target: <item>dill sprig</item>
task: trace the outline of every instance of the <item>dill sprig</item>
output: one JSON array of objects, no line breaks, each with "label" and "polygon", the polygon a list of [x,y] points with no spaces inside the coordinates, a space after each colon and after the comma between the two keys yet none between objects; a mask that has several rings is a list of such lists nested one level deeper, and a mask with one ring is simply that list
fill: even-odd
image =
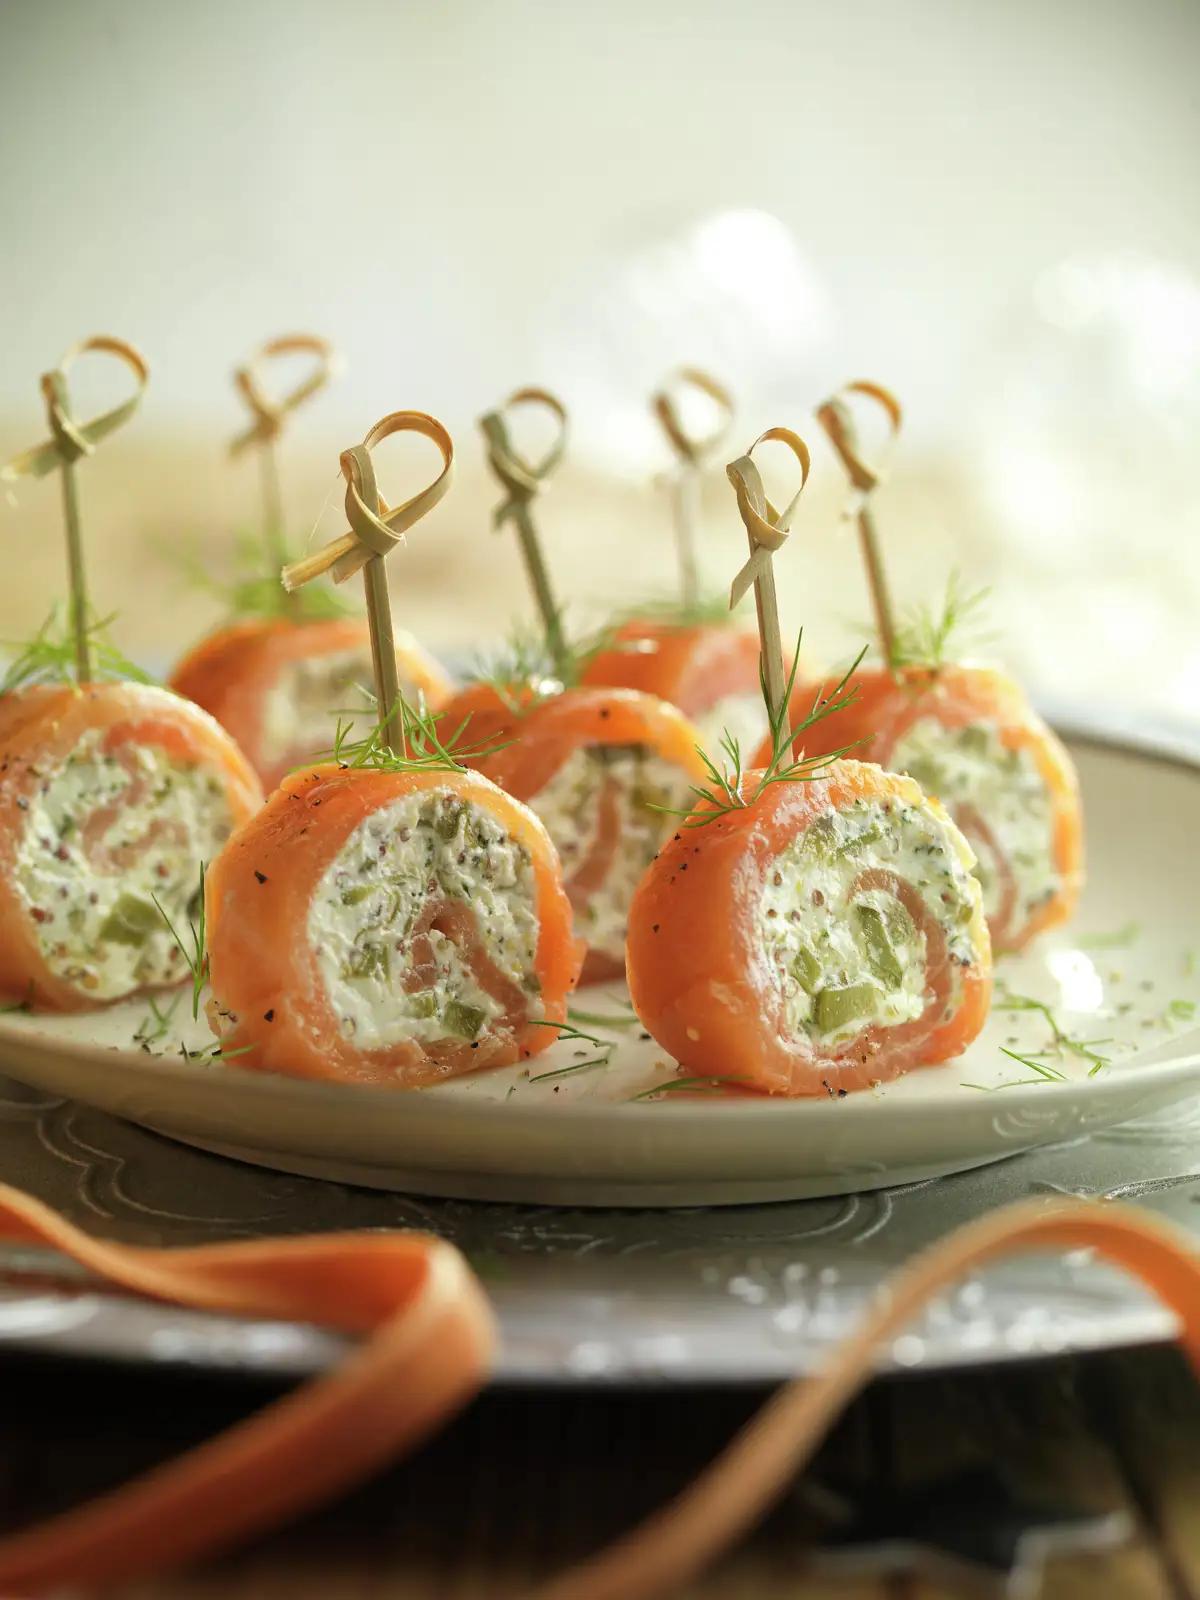
[{"label": "dill sprig", "polygon": [[521,715],[542,701],[554,697],[567,688],[578,687],[589,664],[602,651],[621,648],[611,624],[572,638],[563,633],[563,648],[557,661],[545,633],[530,625],[517,624],[496,650],[476,656],[466,675],[468,682],[486,684],[495,691],[505,706],[515,715]]},{"label": "dill sprig", "polygon": [[198,895],[199,915],[198,925],[190,922],[188,927],[191,943],[190,951],[180,936],[170,918],[155,895],[151,894],[151,898],[177,947],[183,956],[192,978],[192,1020],[198,1020],[201,993],[208,983],[209,969],[206,945],[205,864],[201,863],[199,874],[199,891]]},{"label": "dill sprig", "polygon": [[960,573],[955,571],[950,574],[940,612],[925,604],[916,605],[907,615],[896,632],[892,663],[893,668],[918,667],[937,669],[948,663],[952,646],[956,654],[961,653],[964,646],[981,646],[992,636],[981,629],[979,613],[992,591],[986,587],[972,592],[966,590]]},{"label": "dill sprig", "polygon": [[[672,595],[652,596],[641,602],[616,610],[608,620],[608,629],[615,631],[628,624],[649,623],[681,628],[724,625],[736,621],[744,606],[730,607],[728,591],[700,594],[688,602]],[[621,641],[616,641],[614,648],[621,648]]]},{"label": "dill sprig", "polygon": [[166,1037],[170,1030],[175,1013],[183,995],[176,995],[169,1005],[160,1008],[153,996],[147,998],[150,1013],[139,1026],[133,1036],[133,1042],[141,1045],[146,1048]]},{"label": "dill sprig", "polygon": [[807,716],[793,726],[790,719],[790,707],[800,660],[801,632],[780,706],[772,708],[764,667],[760,658],[760,686],[767,709],[771,742],[771,757],[750,794],[745,793],[746,772],[739,741],[727,731],[722,734],[718,748],[724,764],[719,764],[701,747],[696,747],[708,774],[708,783],[689,786],[696,802],[686,810],[656,807],[667,814],[683,818],[683,827],[702,827],[733,811],[753,805],[772,784],[810,781],[825,774],[831,763],[847,755],[860,741],[855,741],[826,755],[794,757],[794,745],[810,729],[856,702],[859,689],[850,683],[866,652],[865,646],[828,696],[818,693]]},{"label": "dill sprig", "polygon": [[1134,921],[1129,921],[1115,931],[1076,935],[1076,942],[1081,949],[1108,949],[1129,947],[1137,940],[1141,933],[1141,923]]},{"label": "dill sprig", "polygon": [[748,1082],[744,1077],[731,1076],[729,1077],[687,1077],[677,1078],[651,1087],[629,1097],[627,1103],[652,1099],[664,1094],[683,1091],[698,1093],[721,1094],[728,1085]]},{"label": "dill sprig", "polygon": [[[1007,992],[994,1002],[994,1008],[1000,1011],[1037,1013],[1042,1016],[1050,1030],[1051,1040],[1049,1050],[1031,1053],[1030,1061],[1014,1056],[1028,1066],[1034,1057],[1043,1059],[1050,1055],[1059,1060],[1068,1052],[1090,1063],[1089,1076],[1093,1076],[1110,1063],[1111,1058],[1100,1053],[1097,1046],[1111,1044],[1111,1040],[1106,1038],[1083,1040],[1077,1039],[1063,1030],[1049,1004],[1028,996]],[[1013,1055],[1011,1051],[1004,1050],[1005,1054]]]},{"label": "dill sprig", "polygon": [[559,1068],[540,1073],[529,1078],[529,1084],[559,1078],[607,1066],[612,1059],[612,1047],[608,1047],[600,1055]]},{"label": "dill sprig", "polygon": [[[467,716],[448,737],[438,728],[446,713],[429,711],[422,702],[415,706],[400,694],[394,713],[399,719],[402,749],[394,752],[387,741],[386,728],[391,716],[378,720],[363,737],[353,738],[355,722],[337,720],[333,749],[320,753],[316,759],[331,761],[346,769],[367,769],[386,772],[431,771],[463,772],[466,762],[495,754],[513,741],[486,741],[463,743],[470,720]],[[376,697],[365,688],[363,692],[373,702]],[[310,763],[294,770],[304,771]]]},{"label": "dill sprig", "polygon": [[624,1028],[640,1025],[640,1020],[630,1004],[626,1003],[626,1008],[619,1016],[587,1011],[573,1007],[568,1008],[568,1016],[571,1022],[576,1024],[581,1022],[601,1027],[614,1028]]},{"label": "dill sprig", "polygon": [[[0,683],[0,695],[37,684],[59,684],[77,681],[77,651],[75,635],[62,606],[56,603],[34,637],[22,646],[6,640],[2,648],[20,650]],[[92,681],[132,681],[153,685],[157,681],[130,661],[109,639],[107,632],[116,613],[100,619],[90,613],[85,629]]]},{"label": "dill sprig", "polygon": [[[302,621],[337,620],[354,613],[352,608],[332,586],[312,584],[290,593],[283,588],[278,571],[264,570],[261,540],[245,532],[237,534],[233,576],[226,580],[214,576],[205,565],[196,543],[186,547],[162,545],[171,562],[182,570],[189,584],[221,602],[231,620],[287,618]],[[285,548],[284,565],[291,559]]]}]

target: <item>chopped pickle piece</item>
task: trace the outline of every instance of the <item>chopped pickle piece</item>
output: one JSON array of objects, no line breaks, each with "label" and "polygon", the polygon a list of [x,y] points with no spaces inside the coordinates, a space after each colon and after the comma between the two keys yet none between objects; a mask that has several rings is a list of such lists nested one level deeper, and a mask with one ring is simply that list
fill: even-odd
[{"label": "chopped pickle piece", "polygon": [[438,836],[445,841],[453,840],[457,833],[466,808],[463,804],[448,804],[435,814],[432,825]]},{"label": "chopped pickle piece", "polygon": [[815,955],[807,944],[801,943],[791,963],[791,972],[804,990],[811,995],[817,990],[822,974],[822,968]]},{"label": "chopped pickle piece", "polygon": [[871,844],[882,840],[886,835],[886,831],[881,821],[876,820],[858,833],[842,840],[837,846],[834,853],[836,857],[841,858],[861,852]]},{"label": "chopped pickle piece", "polygon": [[414,1018],[431,1018],[437,1014],[437,1002],[435,993],[431,990],[425,990],[410,995],[406,1008],[407,1014]]},{"label": "chopped pickle piece", "polygon": [[161,929],[163,922],[159,912],[152,902],[123,891],[119,896],[101,926],[99,936],[101,940],[133,947],[142,946],[150,934]]},{"label": "chopped pickle piece", "polygon": [[815,997],[815,1022],[820,1033],[827,1035],[838,1031],[857,1019],[870,1016],[876,1011],[882,996],[878,986],[871,982],[862,982],[840,987],[829,986],[821,990]]},{"label": "chopped pickle piece", "polygon": [[378,976],[386,982],[390,976],[390,951],[386,944],[376,944],[363,947],[355,952],[342,970],[343,978],[362,979]]},{"label": "chopped pickle piece", "polygon": [[373,892],[374,885],[366,884],[343,889],[340,896],[342,905],[351,906],[363,903]]},{"label": "chopped pickle piece", "polygon": [[872,973],[888,986],[899,987],[903,980],[903,967],[893,946],[889,928],[881,910],[874,905],[857,901],[851,909],[866,949],[867,961]]},{"label": "chopped pickle piece", "polygon": [[454,1000],[447,1002],[442,1015],[443,1023],[449,1032],[469,1040],[476,1038],[485,1020],[486,1016],[485,1010]]}]

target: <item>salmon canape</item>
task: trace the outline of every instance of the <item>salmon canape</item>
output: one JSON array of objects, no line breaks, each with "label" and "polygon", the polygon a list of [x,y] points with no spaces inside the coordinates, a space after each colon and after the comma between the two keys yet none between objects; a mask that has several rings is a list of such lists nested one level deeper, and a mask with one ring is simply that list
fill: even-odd
[{"label": "salmon canape", "polygon": [[[1063,744],[1033,710],[1020,686],[1003,672],[985,667],[947,663],[858,671],[848,680],[858,693],[852,706],[804,733],[804,753],[815,757],[860,739],[854,755],[914,778],[928,794],[940,798],[973,847],[994,949],[997,953],[1023,950],[1039,934],[1070,919],[1085,881],[1082,812],[1077,775]],[[796,689],[791,703],[800,714],[821,698],[823,687],[811,684]]]},{"label": "salmon canape", "polygon": [[201,867],[263,803],[259,781],[232,740],[207,713],[161,688],[127,681],[79,685],[40,684],[0,695],[0,995],[58,1012],[88,1009],[183,981],[188,969],[168,924],[196,916]]},{"label": "salmon canape", "polygon": [[803,779],[743,773],[729,791],[715,791],[669,839],[635,891],[628,927],[628,976],[633,1006],[648,1032],[691,1073],[736,1081],[739,1087],[788,1096],[832,1095],[869,1086],[960,1054],[984,1025],[990,998],[990,944],[970,847],[944,809],[911,780],[863,763],[842,759]]},{"label": "salmon canape", "polygon": [[723,733],[729,732],[747,748],[754,748],[768,730],[760,685],[758,636],[724,622],[677,622],[646,617],[623,620],[614,628],[611,644],[589,656],[580,677],[585,686],[626,688],[658,696],[676,706],[695,726],[706,749],[715,750]]},{"label": "salmon canape", "polygon": [[482,744],[494,747],[464,759],[532,809],[542,819],[562,861],[565,888],[574,912],[576,929],[589,945],[582,982],[617,978],[624,972],[626,919],[634,888],[677,819],[670,813],[690,809],[693,786],[707,775],[697,730],[676,708],[653,696],[622,689],[576,688],[541,699],[532,689],[507,692],[479,683],[461,692],[443,708],[444,727],[475,749]]},{"label": "salmon canape", "polygon": [[236,834],[207,872],[205,890],[211,1023],[239,1067],[303,1077],[411,1089],[530,1058],[553,1043],[578,975],[583,950],[575,938],[557,856],[543,826],[531,812],[482,776],[447,762],[440,767],[319,765],[286,778],[260,813]]},{"label": "salmon canape", "polygon": [[[361,712],[371,704],[361,690],[373,681],[368,621],[351,617],[293,621],[283,615],[236,621],[203,640],[175,666],[169,686],[208,711],[237,740],[269,792],[290,770],[331,750],[338,714]],[[451,681],[439,664],[409,635],[396,636],[396,663],[402,692],[409,701],[436,710],[452,691]]]}]

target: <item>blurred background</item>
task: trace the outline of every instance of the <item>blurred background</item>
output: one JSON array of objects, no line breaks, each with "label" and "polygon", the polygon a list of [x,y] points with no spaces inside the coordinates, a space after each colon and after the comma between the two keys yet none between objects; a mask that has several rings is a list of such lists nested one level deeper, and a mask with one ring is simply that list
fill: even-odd
[{"label": "blurred background", "polygon": [[[432,645],[451,650],[500,632],[525,603],[510,538],[494,536],[476,416],[519,383],[548,382],[572,409],[572,450],[539,511],[553,571],[581,623],[634,586],[661,593],[672,579],[666,448],[646,403],[651,388],[680,361],[705,366],[735,390],[739,421],[704,486],[704,570],[716,589],[741,565],[744,537],[721,466],[768,424],[789,423],[814,443],[814,478],[777,569],[787,622],[834,658],[867,614],[851,535],[839,522],[845,477],[815,436],[812,405],[852,375],[887,382],[906,404],[907,424],[877,510],[899,599],[937,599],[953,565],[971,586],[990,584],[995,648],[1041,693],[1188,717],[1200,701],[1200,495],[1193,461],[1200,432],[1200,208],[1198,201],[1200,7],[1195,0],[910,0],[506,0],[373,4],[365,0],[214,0],[200,8],[143,0],[0,0],[0,457],[44,436],[38,376],[80,334],[111,331],[142,347],[154,373],[141,415],[80,469],[96,603],[122,609],[119,637],[131,652],[162,665],[220,612],[215,601],[188,589],[169,553],[197,542],[218,571],[259,509],[254,460],[229,461],[228,442],[247,420],[229,373],[258,341],[297,328],[328,334],[346,355],[346,375],[295,418],[281,445],[289,528],[298,545],[340,532],[337,454],[391,408],[426,408],[447,421],[459,444],[459,484],[390,564],[396,612]],[[18,484],[0,512],[12,580],[0,589],[0,634],[11,639],[34,626],[64,583],[57,491],[50,481]],[[380,474],[393,501],[419,486],[426,463],[418,446],[392,451]],[[76,385],[81,415],[116,398],[122,379],[98,360]]]}]

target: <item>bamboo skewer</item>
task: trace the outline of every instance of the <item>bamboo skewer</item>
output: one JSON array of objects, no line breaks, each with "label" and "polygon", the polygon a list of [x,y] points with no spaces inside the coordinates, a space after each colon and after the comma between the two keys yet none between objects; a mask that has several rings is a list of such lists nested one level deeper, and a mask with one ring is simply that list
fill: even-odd
[{"label": "bamboo skewer", "polygon": [[[252,424],[232,441],[229,452],[234,458],[253,446],[258,450],[263,506],[263,542],[267,571],[277,573],[288,561],[277,445],[286,420],[294,411],[319,392],[342,370],[341,358],[333,344],[317,335],[299,333],[281,336],[264,343],[234,373],[234,383],[252,413]],[[272,359],[297,354],[316,356],[313,370],[278,401],[268,395],[263,382],[263,366]]]},{"label": "bamboo skewer", "polygon": [[[454,444],[444,425],[425,413],[399,410],[383,418],[369,431],[362,443],[343,451],[339,463],[346,482],[345,509],[351,532],[334,540],[313,555],[284,568],[280,579],[289,593],[328,571],[339,584],[363,570],[377,706],[385,741],[394,754],[403,754],[399,683],[396,665],[391,608],[385,559],[403,539],[404,533],[438,504],[451,486]],[[379,494],[371,449],[383,439],[400,432],[416,432],[433,441],[442,456],[442,471],[430,485],[392,510]]]},{"label": "bamboo skewer", "polygon": [[[89,605],[75,465],[82,457],[94,455],[97,444],[133,417],[139,407],[150,373],[144,358],[131,344],[110,336],[96,335],[71,345],[56,368],[40,379],[51,435],[50,439],[13,459],[0,470],[0,481],[14,481],[22,477],[41,478],[56,469],[60,470],[69,577],[69,616],[75,656],[77,682],[84,686],[93,680],[89,635]],[[137,384],[133,394],[121,404],[83,424],[77,424],[71,414],[67,374],[75,361],[87,352],[115,355],[133,372]]]},{"label": "bamboo skewer", "polygon": [[[562,458],[566,442],[567,414],[564,405],[552,394],[540,388],[525,388],[515,391],[499,407],[480,418],[490,467],[508,494],[497,508],[492,521],[496,532],[511,520],[516,530],[529,585],[542,621],[548,651],[558,678],[566,684],[571,675],[571,657],[563,627],[561,610],[555,599],[541,545],[531,514],[531,505]],[[531,463],[514,448],[509,435],[507,413],[519,405],[538,405],[549,411],[557,424],[556,436],[539,462]]]},{"label": "bamboo skewer", "polygon": [[[698,539],[701,475],[704,465],[726,438],[733,419],[733,399],[722,384],[700,369],[680,368],[652,397],[651,406],[677,458],[673,482],[674,519],[681,602],[685,610],[694,610],[701,597],[697,544]],[[704,435],[689,433],[684,427],[676,402],[678,390],[689,387],[702,392],[717,405],[720,413],[716,425]]]},{"label": "bamboo skewer", "polygon": [[[782,642],[772,557],[786,542],[794,514],[810,473],[810,455],[805,441],[790,429],[775,426],[759,436],[744,455],[727,466],[727,475],[735,491],[738,508],[749,538],[750,557],[732,582],[729,607],[733,609],[753,584],[760,641],[760,654],[771,722],[780,723],[790,715],[786,702],[788,677]],[[801,482],[790,502],[779,512],[766,496],[759,471],[751,456],[761,443],[779,441],[790,449],[801,467]]]},{"label": "bamboo skewer", "polygon": [[856,426],[845,395],[860,394],[878,403],[887,412],[892,442],[899,432],[903,415],[901,405],[887,389],[868,381],[853,381],[819,407],[816,416],[846,469],[856,494],[847,515],[855,516],[858,524],[860,547],[882,652],[889,670],[894,670],[897,663],[897,629],[872,504],[873,494],[883,478],[882,468],[873,468],[862,459]]}]

